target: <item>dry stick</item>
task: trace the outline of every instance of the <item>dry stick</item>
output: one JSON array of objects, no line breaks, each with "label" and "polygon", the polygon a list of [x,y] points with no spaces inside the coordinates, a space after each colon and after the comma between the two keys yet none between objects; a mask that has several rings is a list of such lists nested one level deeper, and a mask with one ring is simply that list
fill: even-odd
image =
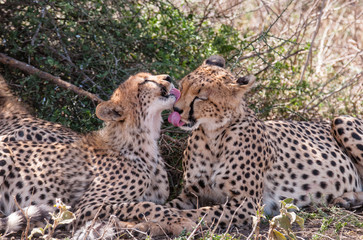
[{"label": "dry stick", "polygon": [[174,166],[171,165],[166,162],[164,164],[170,169],[174,171],[177,171],[179,173],[183,173],[183,171],[179,169]]},{"label": "dry stick", "polygon": [[204,219],[207,215],[206,213],[200,220],[197,225],[191,233],[189,237],[188,236],[187,240],[191,240],[194,236],[194,235],[200,226]]},{"label": "dry stick", "polygon": [[266,53],[268,53],[274,50],[275,49],[280,47],[284,45],[287,41],[284,42],[278,45],[261,52],[256,52],[245,56],[241,56],[237,61],[241,61],[246,59],[251,58],[262,55]]},{"label": "dry stick", "polygon": [[[238,55],[237,60],[232,67],[232,69],[234,68],[238,61],[239,62],[242,58],[243,50],[247,49],[248,47],[253,46],[254,43],[259,41],[261,38],[269,33],[271,29],[277,22],[282,16],[291,4],[292,4],[293,0],[290,0],[290,1],[285,8],[280,14],[274,21],[273,23],[269,25],[268,29],[265,31],[263,31],[253,40],[246,46],[242,49],[240,50],[239,54],[238,54],[234,56],[236,56]],[[259,56],[258,52],[257,55],[258,56]]]},{"label": "dry stick", "polygon": [[43,71],[40,70],[30,65],[10,57],[2,53],[0,53],[0,62],[11,67],[16,68],[28,73],[29,74],[33,74],[45,80],[47,80],[55,84],[60,87],[74,92],[77,94],[88,98],[95,102],[100,103],[104,101],[97,96],[96,95],[86,91],[70,83],[65,81],[60,78]]},{"label": "dry stick", "polygon": [[175,144],[179,144],[181,143],[177,140],[165,134],[163,134],[162,133],[161,138],[165,138],[164,139],[169,141]]},{"label": "dry stick", "polygon": [[[318,94],[317,93],[318,97],[311,100],[302,110],[304,112],[308,111],[312,109],[312,107],[308,108],[311,104],[312,104],[317,100],[321,99],[321,96],[318,95],[322,94],[326,86],[329,84],[339,76],[343,71],[356,57],[361,55],[362,52],[363,54],[363,50],[359,52],[355,54],[355,56],[348,61],[336,74],[323,84]],[[360,76],[362,72],[354,76],[350,81],[354,78]],[[322,101],[319,102],[319,103],[320,104]],[[314,105],[314,107],[316,106],[318,105]],[[353,81],[352,85],[354,83]]]},{"label": "dry stick", "polygon": [[[255,233],[255,239],[259,239],[260,229],[261,218],[261,214],[259,212],[258,216],[256,213],[256,222],[253,223],[253,228],[250,233],[246,240],[250,240]],[[258,206],[258,210],[256,211],[259,211],[264,208],[264,204],[261,208],[261,202],[263,201],[259,200]]]},{"label": "dry stick", "polygon": [[[283,57],[284,58],[282,58],[277,61],[282,61],[287,59],[288,58],[297,54],[300,52],[302,52],[306,50],[304,49],[301,49],[297,50],[294,52],[288,55]],[[256,76],[263,72],[272,66],[271,64],[267,64],[266,67],[265,67],[257,72],[258,73],[254,73],[255,77]]]},{"label": "dry stick", "polygon": [[[17,201],[15,196],[13,196],[13,201],[14,199],[15,204],[19,209],[21,211],[25,218],[27,223],[26,226],[25,232],[23,232],[24,234],[25,239],[28,239],[28,234],[30,226],[30,219],[26,211],[25,213],[24,211],[21,207]],[[23,233],[22,236],[23,238]]]},{"label": "dry stick", "polygon": [[341,208],[342,211],[350,215],[354,215],[353,216],[363,220],[363,215],[357,214],[355,209],[352,213],[350,210],[342,209]]},{"label": "dry stick", "polygon": [[300,81],[301,82],[303,80],[305,73],[307,67],[312,56],[313,45],[318,32],[320,27],[321,21],[322,16],[324,11],[323,12],[325,5],[325,0],[323,0],[322,4],[321,5],[320,13],[318,17],[318,20],[315,31],[314,31],[310,46],[309,52],[303,69],[301,74]]},{"label": "dry stick", "polygon": [[96,222],[96,220],[99,214],[102,209],[103,205],[104,207],[104,201],[101,206],[98,209],[95,215],[95,216],[92,221],[88,228],[84,237],[83,240],[86,240],[92,229]]},{"label": "dry stick", "polygon": [[231,218],[231,220],[227,228],[226,232],[230,232],[229,231],[232,225],[232,221],[235,216],[237,212],[242,206],[246,201],[246,198],[244,198],[243,202],[240,204],[234,212]]},{"label": "dry stick", "polygon": [[[343,10],[335,23],[335,26],[333,26],[332,21],[331,19],[326,18],[328,21],[328,26],[326,26],[322,36],[320,40],[320,45],[317,50],[319,50],[317,56],[317,61],[316,72],[320,74],[321,70],[324,67],[322,66],[328,64],[323,60],[328,58],[331,44],[331,39],[336,35],[336,31],[332,31],[331,29],[338,29],[344,14],[346,10]],[[325,10],[326,16],[328,16],[334,12],[334,9],[331,9],[333,4],[332,4],[328,1],[325,7]]]},{"label": "dry stick", "polygon": [[[125,228],[127,229],[125,229],[128,234],[134,239],[137,240],[137,238],[128,230],[130,229]],[[139,232],[146,235],[148,234],[140,231],[137,231],[137,228],[136,230],[134,229],[131,230]]]},{"label": "dry stick", "polygon": [[48,46],[51,51],[56,55],[58,55],[61,59],[61,61],[67,61],[70,66],[74,68],[76,72],[81,74],[84,78],[83,82],[81,83],[88,82],[90,83],[97,88],[97,90],[101,92],[102,94],[107,95],[102,89],[102,88],[93,81],[86,73],[73,63],[69,56],[65,56],[55,49],[49,46]]},{"label": "dry stick", "polygon": [[[41,20],[38,25],[34,35],[33,36],[31,40],[31,46],[34,46],[34,44],[39,33],[40,29],[42,25],[42,24]],[[44,18],[46,11],[46,7],[43,7],[41,10],[41,19],[45,19]]]}]

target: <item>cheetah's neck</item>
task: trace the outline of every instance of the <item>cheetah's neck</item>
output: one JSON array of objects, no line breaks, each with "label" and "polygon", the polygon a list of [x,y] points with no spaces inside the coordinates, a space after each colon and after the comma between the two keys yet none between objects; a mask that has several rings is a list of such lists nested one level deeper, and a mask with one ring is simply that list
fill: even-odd
[{"label": "cheetah's neck", "polygon": [[114,154],[118,154],[130,156],[140,157],[145,159],[153,164],[158,164],[159,160],[159,152],[157,144],[157,140],[159,136],[160,129],[161,115],[158,119],[151,119],[154,121],[159,121],[158,125],[152,122],[148,125],[144,124],[139,124],[136,126],[125,123],[106,123],[103,128],[86,136],[85,139],[88,145],[93,145],[97,149],[103,149],[114,152]]}]

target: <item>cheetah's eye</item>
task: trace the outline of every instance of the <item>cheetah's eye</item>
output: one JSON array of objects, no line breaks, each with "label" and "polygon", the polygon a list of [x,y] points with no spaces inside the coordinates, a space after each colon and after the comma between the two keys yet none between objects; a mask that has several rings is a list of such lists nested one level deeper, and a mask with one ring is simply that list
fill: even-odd
[{"label": "cheetah's eye", "polygon": [[167,96],[168,93],[166,87],[162,86],[160,92],[161,90],[161,96],[165,96],[163,97]]},{"label": "cheetah's eye", "polygon": [[204,97],[200,96],[202,97],[196,97],[196,101],[197,100],[203,101],[208,100],[208,97]]}]

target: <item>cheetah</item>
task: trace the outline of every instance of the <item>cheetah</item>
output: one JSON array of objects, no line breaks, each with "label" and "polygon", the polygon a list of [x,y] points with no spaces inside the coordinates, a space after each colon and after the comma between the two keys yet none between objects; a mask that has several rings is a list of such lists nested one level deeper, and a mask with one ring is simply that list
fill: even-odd
[{"label": "cheetah", "polygon": [[32,141],[48,143],[52,143],[56,142],[68,144],[78,139],[81,135],[59,124],[50,122],[36,118],[31,114],[27,105],[18,101],[9,88],[4,78],[0,74],[0,141],[6,142],[9,141]]},{"label": "cheetah", "polygon": [[[363,124],[362,120],[354,117],[348,116],[343,116],[335,118],[332,122],[332,127],[331,132],[334,137],[338,143],[345,151],[352,160],[354,165],[357,169],[361,179],[363,179]],[[341,196],[337,198],[333,201],[333,204],[346,208],[353,208],[363,205],[363,192],[346,192]]]},{"label": "cheetah", "polygon": [[162,205],[169,196],[169,188],[166,170],[157,145],[162,119],[161,114],[163,110],[170,109],[180,95],[179,91],[173,87],[169,75],[152,75],[148,73],[140,73],[131,77],[119,86],[114,92],[110,100],[100,103],[95,110],[98,118],[104,121],[104,128],[80,137],[72,142],[45,142],[29,140],[2,141],[0,145],[0,208],[2,213],[6,215],[0,222],[0,232],[16,232],[25,228],[26,219],[18,208],[16,202],[28,216],[33,224],[37,223],[48,217],[56,198],[61,198],[65,204],[71,206],[77,217],[75,228],[79,229],[97,216],[100,221],[109,219],[111,215],[116,217],[122,222],[129,222],[129,226],[148,231],[152,234],[158,235],[164,232],[175,234],[180,233],[183,229],[190,230],[195,226],[194,222],[182,216],[176,211]]},{"label": "cheetah", "polygon": [[[174,111],[169,117],[169,123],[191,132],[183,158],[183,189],[179,196],[169,202],[167,206],[185,210],[187,216],[196,221],[202,216],[207,225],[217,225],[224,228],[230,225],[239,226],[249,226],[252,222],[252,218],[259,206],[265,205],[265,213],[270,215],[278,212],[280,199],[294,198],[294,203],[299,207],[306,206],[313,202],[330,202],[346,193],[354,193],[362,198],[362,180],[358,174],[362,174],[362,132],[363,121],[358,119],[351,122],[349,134],[345,136],[340,135],[347,147],[341,148],[330,132],[332,128],[328,122],[266,121],[259,120],[243,99],[244,95],[254,85],[255,77],[251,76],[236,78],[225,67],[225,60],[218,56],[212,56],[199,67],[180,81],[181,98],[174,104]],[[350,149],[352,143],[355,143],[360,152]],[[356,157],[355,162],[351,160],[346,150]],[[347,124],[341,123],[342,128],[346,128]],[[337,134],[341,132],[338,126]]]}]

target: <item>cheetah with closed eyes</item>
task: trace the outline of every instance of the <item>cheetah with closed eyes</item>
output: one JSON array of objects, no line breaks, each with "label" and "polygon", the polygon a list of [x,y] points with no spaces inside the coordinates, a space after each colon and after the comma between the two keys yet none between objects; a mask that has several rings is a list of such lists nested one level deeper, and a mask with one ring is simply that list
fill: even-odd
[{"label": "cheetah with closed eyes", "polygon": [[76,228],[80,227],[97,216],[101,220],[108,220],[111,215],[116,216],[119,220],[142,230],[146,230],[155,235],[166,233],[179,234],[183,229],[191,230],[195,223],[179,214],[175,209],[168,209],[161,205],[165,202],[169,194],[168,180],[163,160],[158,151],[157,140],[160,134],[161,116],[162,111],[170,108],[179,96],[179,91],[175,89],[171,83],[171,78],[166,75],[153,75],[146,73],[139,73],[121,84],[114,92],[110,100],[99,104],[96,109],[96,116],[106,123],[101,130],[74,139],[70,142],[44,142],[32,140],[9,139],[0,141],[0,206],[2,213],[7,216],[0,219],[0,232],[15,232],[25,228],[26,220],[15,204],[15,199],[28,215],[33,223],[42,221],[50,216],[48,212],[53,211],[54,200],[59,197],[67,205],[71,205],[77,217]]},{"label": "cheetah with closed eyes", "polygon": [[359,119],[337,118],[332,128],[328,122],[260,121],[249,108],[243,98],[245,94],[253,85],[255,77],[251,76],[236,79],[225,67],[225,60],[218,56],[213,56],[205,61],[201,66],[180,81],[181,98],[174,104],[174,112],[169,117],[169,121],[176,126],[192,132],[183,158],[184,184],[181,194],[166,205],[180,209],[186,209],[187,216],[195,220],[204,216],[204,221],[210,225],[218,223],[222,228],[232,224],[238,226],[249,224],[259,205],[265,204],[265,213],[273,214],[278,211],[280,199],[294,198],[294,203],[300,207],[306,206],[313,202],[333,202],[344,206],[362,204],[362,158],[363,121]]}]

